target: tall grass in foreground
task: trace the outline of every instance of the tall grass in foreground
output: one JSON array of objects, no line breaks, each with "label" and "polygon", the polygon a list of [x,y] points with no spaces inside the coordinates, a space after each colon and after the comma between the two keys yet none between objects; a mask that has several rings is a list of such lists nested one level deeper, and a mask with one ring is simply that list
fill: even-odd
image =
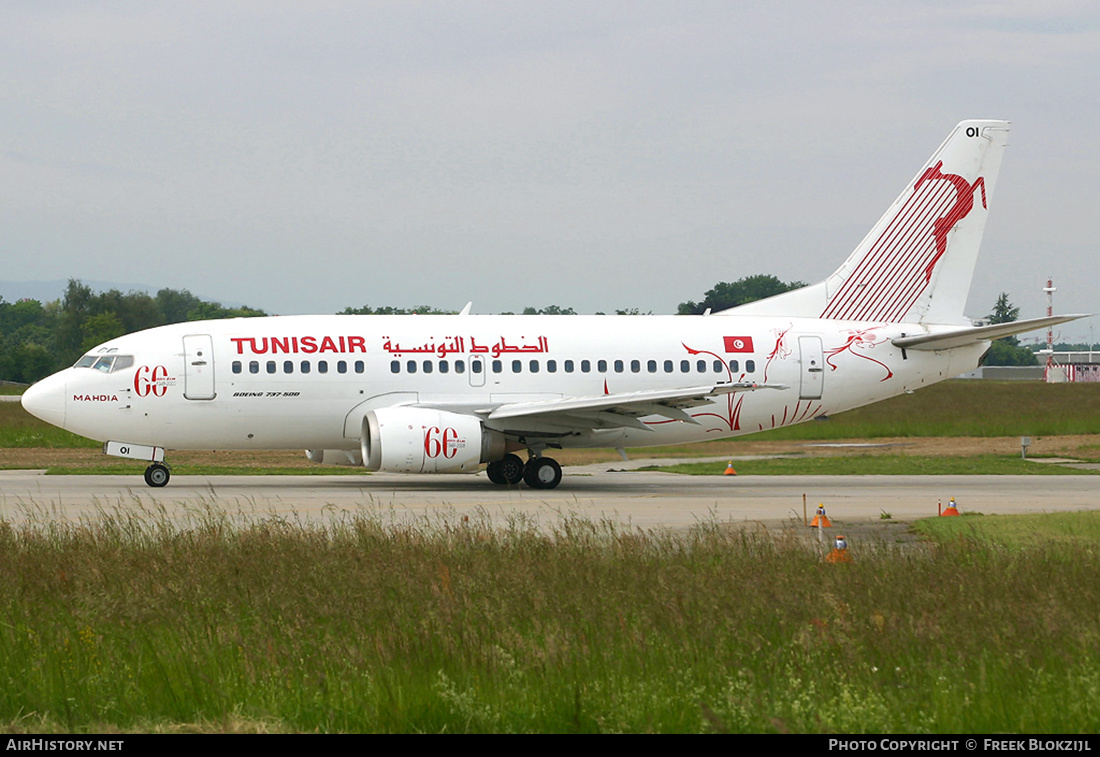
[{"label": "tall grass in foreground", "polygon": [[500,732],[783,731],[806,732],[1094,732],[1100,719],[1100,558],[1094,545],[1010,550],[968,540],[908,549],[855,544],[855,563],[831,566],[807,543],[709,522],[682,534],[634,531],[567,517],[551,530],[519,520],[500,530],[481,520],[393,523],[372,515],[348,515],[325,527],[275,519],[247,523],[209,512],[187,524],[120,513],[93,523],[0,523],[0,728],[65,730],[197,728],[207,730]]}]

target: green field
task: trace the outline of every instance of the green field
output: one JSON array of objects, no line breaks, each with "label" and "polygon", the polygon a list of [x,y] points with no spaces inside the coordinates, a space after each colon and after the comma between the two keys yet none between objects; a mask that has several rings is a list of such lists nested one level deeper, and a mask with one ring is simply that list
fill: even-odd
[{"label": "green field", "polygon": [[707,522],[684,534],[632,531],[607,523],[567,520],[550,533],[518,520],[503,530],[477,520],[392,522],[370,515],[349,515],[324,528],[278,519],[247,523],[206,512],[187,522],[117,514],[93,525],[50,522],[0,526],[0,671],[0,728],[8,731],[405,732],[1095,733],[1100,706],[1100,521],[1094,513],[1029,518],[1023,535],[1010,518],[970,517],[934,520],[957,529],[925,545],[852,544],[853,563],[830,565],[799,528],[778,536]]},{"label": "green field", "polygon": [[1100,434],[1100,384],[1050,384],[1028,381],[951,380],[881,402],[834,416],[827,421],[816,421],[754,435],[753,440],[960,436],[989,437]]},{"label": "green field", "polygon": [[[813,458],[801,456],[787,458],[752,460],[739,460],[735,468],[739,475],[1100,475],[1100,471],[1074,468],[1062,465],[1042,465],[1023,459],[1019,455],[1007,456],[982,455],[963,457],[937,457],[904,455],[872,455],[855,453],[842,456]],[[645,468],[690,475],[723,475],[725,467],[722,463],[706,462],[686,462],[669,466]]]}]

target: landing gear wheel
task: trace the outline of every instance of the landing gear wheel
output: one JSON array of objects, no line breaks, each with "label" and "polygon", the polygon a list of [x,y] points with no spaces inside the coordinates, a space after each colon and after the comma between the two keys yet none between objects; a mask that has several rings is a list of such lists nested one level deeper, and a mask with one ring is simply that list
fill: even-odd
[{"label": "landing gear wheel", "polygon": [[524,478],[524,465],[522,459],[513,454],[508,454],[503,459],[489,463],[486,470],[488,477],[493,483],[503,485],[516,485]]},{"label": "landing gear wheel", "polygon": [[554,459],[544,457],[530,459],[524,468],[524,481],[529,487],[537,489],[553,489],[561,482],[562,476],[561,467]]},{"label": "landing gear wheel", "polygon": [[151,487],[158,488],[166,486],[170,478],[170,473],[168,467],[160,463],[154,463],[147,467],[144,473],[145,482]]}]

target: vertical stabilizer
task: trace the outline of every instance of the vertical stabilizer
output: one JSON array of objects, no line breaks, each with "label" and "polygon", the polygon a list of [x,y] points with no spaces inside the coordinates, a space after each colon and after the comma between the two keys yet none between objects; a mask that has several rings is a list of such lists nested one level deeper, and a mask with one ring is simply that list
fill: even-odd
[{"label": "vertical stabilizer", "polygon": [[963,313],[1008,133],[1008,121],[968,120],[958,125],[839,269],[821,283],[724,312],[728,313],[781,315],[882,322],[966,323]]}]

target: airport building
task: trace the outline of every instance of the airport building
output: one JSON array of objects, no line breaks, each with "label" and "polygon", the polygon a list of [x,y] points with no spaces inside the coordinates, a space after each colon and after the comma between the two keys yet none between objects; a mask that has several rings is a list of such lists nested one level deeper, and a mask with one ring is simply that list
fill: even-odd
[{"label": "airport building", "polygon": [[[1030,366],[983,366],[957,377],[968,379],[1005,380],[1044,381],[1048,383],[1100,383],[1100,352],[1084,351],[1056,351],[1049,353],[1044,349],[1036,354],[1041,364]],[[1049,354],[1052,358],[1049,368],[1046,361]]]}]

